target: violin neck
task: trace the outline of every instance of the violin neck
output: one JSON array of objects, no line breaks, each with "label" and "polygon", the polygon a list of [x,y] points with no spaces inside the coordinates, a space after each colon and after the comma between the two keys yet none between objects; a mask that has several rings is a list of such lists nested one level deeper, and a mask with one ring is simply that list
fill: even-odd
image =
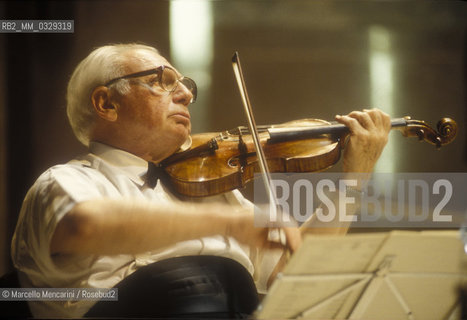
[{"label": "violin neck", "polygon": [[[328,125],[323,125],[308,127],[298,127],[270,128],[267,130],[270,136],[270,142],[286,141],[300,139],[304,139],[316,137],[322,135],[326,135],[341,136],[345,135],[349,133],[349,129],[344,125],[336,122],[332,122]],[[407,124],[407,120],[404,118],[396,118],[391,120],[391,128],[405,127]]]}]

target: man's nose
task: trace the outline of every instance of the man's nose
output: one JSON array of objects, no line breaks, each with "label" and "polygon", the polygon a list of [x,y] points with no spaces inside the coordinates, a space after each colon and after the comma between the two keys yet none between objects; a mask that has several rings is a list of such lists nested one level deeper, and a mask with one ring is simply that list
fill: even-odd
[{"label": "man's nose", "polygon": [[173,96],[174,102],[184,104],[182,105],[188,106],[193,100],[193,95],[191,91],[181,82],[178,82],[178,83],[177,87],[173,93]]}]

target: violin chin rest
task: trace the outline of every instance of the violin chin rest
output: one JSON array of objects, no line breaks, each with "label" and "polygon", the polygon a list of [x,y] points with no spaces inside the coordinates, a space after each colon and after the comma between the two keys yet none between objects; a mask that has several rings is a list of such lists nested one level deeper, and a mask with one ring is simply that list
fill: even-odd
[{"label": "violin chin rest", "polygon": [[189,135],[183,144],[182,144],[177,152],[182,152],[188,150],[192,145],[192,139],[191,135]]}]

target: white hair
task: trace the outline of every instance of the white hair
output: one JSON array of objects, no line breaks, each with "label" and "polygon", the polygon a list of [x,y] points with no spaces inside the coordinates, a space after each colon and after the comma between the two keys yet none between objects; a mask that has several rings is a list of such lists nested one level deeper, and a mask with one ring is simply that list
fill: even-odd
[{"label": "white hair", "polygon": [[[103,85],[112,79],[123,76],[125,72],[125,66],[128,59],[126,53],[136,50],[144,50],[159,55],[159,53],[155,48],[140,44],[133,43],[129,44],[119,44],[103,46],[98,48],[93,51],[77,66],[72,75],[68,84],[67,93],[67,112],[68,118],[74,133],[78,140],[86,146],[89,146],[90,135],[96,119],[96,115],[91,100],[91,94],[96,87]],[[129,89],[129,83],[123,80],[116,83],[112,86],[121,94],[127,93]]]}]

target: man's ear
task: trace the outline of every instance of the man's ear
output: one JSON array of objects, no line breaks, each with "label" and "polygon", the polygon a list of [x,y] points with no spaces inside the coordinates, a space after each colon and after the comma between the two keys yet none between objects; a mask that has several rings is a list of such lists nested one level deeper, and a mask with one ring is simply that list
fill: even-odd
[{"label": "man's ear", "polygon": [[91,96],[91,100],[94,108],[97,114],[102,118],[108,121],[112,121],[113,122],[117,120],[118,116],[117,109],[117,105],[110,101],[110,89],[104,86],[100,86],[95,88]]}]

